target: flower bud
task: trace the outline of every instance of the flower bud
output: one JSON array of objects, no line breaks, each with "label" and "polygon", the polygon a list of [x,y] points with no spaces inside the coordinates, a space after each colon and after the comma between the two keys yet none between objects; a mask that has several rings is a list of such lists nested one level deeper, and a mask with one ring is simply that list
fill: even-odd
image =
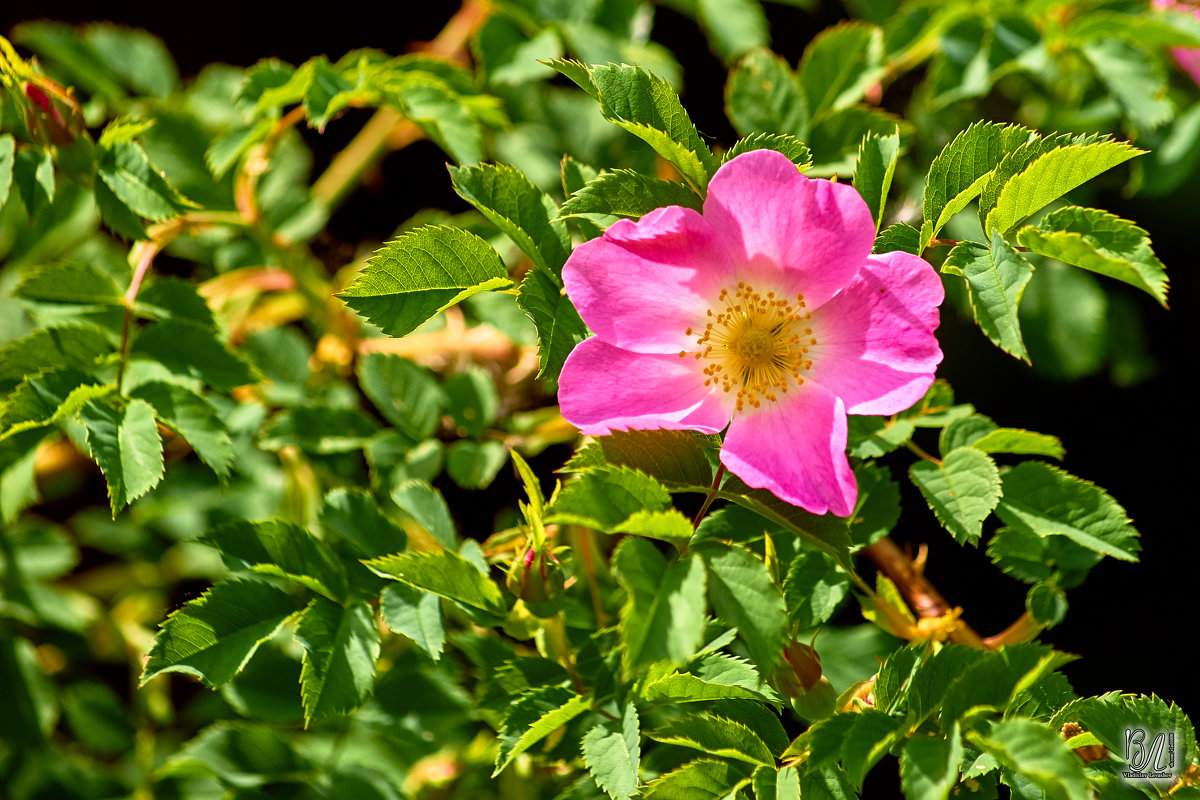
[{"label": "flower bud", "polygon": [[521,599],[532,614],[544,618],[553,616],[561,608],[564,590],[564,578],[560,563],[549,550],[536,551],[531,546],[511,567],[507,581],[508,590]]},{"label": "flower bud", "polygon": [[793,709],[797,714],[810,721],[823,719],[833,714],[836,695],[828,679],[823,676],[819,654],[810,646],[794,640],[785,645],[782,659],[775,669],[771,679],[774,687],[789,699]]},{"label": "flower bud", "polygon": [[822,676],[813,687],[790,699],[790,704],[795,712],[809,722],[815,722],[829,717],[834,713],[837,695],[828,679]]},{"label": "flower bud", "polygon": [[41,79],[41,83],[25,82],[22,87],[26,98],[29,102],[25,109],[25,123],[31,138],[39,144],[61,147],[71,144],[84,127],[72,94],[49,79]]}]

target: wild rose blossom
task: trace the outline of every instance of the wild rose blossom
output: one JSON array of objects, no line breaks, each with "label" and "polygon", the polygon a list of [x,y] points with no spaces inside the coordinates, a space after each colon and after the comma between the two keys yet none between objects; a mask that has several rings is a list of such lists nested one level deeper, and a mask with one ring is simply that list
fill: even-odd
[{"label": "wild rose blossom", "polygon": [[929,387],[942,354],[934,335],[944,291],[938,274],[921,258],[901,252],[871,255],[876,226],[865,203],[851,186],[803,177],[791,161],[774,151],[753,151],[730,160],[712,177],[702,213],[676,206],[657,209],[637,221],[619,220],[601,236],[576,248],[562,271],[567,292],[595,336],[581,343],[568,357],[560,377],[559,400],[564,417],[588,435],[630,429],[687,429],[716,434],[728,427],[720,457],[727,469],[747,483],[815,513],[852,514],[858,490],[846,456],[847,414],[891,415],[913,405]]}]

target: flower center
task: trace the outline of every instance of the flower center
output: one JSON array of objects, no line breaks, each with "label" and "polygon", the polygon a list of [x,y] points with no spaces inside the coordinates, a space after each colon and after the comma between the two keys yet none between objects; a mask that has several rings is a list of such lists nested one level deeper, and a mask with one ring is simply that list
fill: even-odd
[{"label": "flower center", "polygon": [[[734,290],[723,289],[717,300],[717,307],[706,310],[708,321],[700,333],[689,327],[685,334],[697,336],[698,349],[693,357],[709,361],[703,371],[706,376],[705,385],[720,385],[724,392],[736,392],[736,411],[742,411],[746,404],[758,409],[764,399],[770,402],[777,401],[776,392],[786,393],[793,381],[797,387],[803,383],[802,372],[811,368],[812,361],[807,356],[809,347],[818,343],[808,322],[812,313],[806,311],[802,293],[793,300],[778,296],[772,290],[762,294],[745,282],[739,282]],[[688,352],[679,352],[681,358]]]}]

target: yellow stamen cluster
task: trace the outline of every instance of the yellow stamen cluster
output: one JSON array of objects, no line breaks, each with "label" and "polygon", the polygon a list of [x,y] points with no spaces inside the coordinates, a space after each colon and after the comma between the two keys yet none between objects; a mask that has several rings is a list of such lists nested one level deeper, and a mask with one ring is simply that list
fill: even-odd
[{"label": "yellow stamen cluster", "polygon": [[[806,311],[802,293],[793,299],[778,296],[772,290],[762,294],[745,282],[739,282],[733,292],[723,288],[718,298],[719,309],[707,309],[708,320],[701,332],[688,328],[685,334],[697,337],[698,350],[692,352],[693,357],[711,362],[704,368],[705,386],[718,385],[726,392],[736,392],[736,411],[742,411],[746,405],[758,408],[764,399],[775,403],[778,393],[786,393],[793,381],[798,387],[804,380],[801,373],[811,368],[812,362],[807,356],[809,347],[818,343],[809,324],[811,312]],[[683,350],[678,356],[685,357],[690,353]]]}]

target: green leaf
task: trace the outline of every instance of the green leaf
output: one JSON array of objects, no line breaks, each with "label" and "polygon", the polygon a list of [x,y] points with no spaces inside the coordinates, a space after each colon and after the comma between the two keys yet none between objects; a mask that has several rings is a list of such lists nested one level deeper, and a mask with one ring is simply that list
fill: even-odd
[{"label": "green leaf", "polygon": [[756,800],[797,800],[800,796],[800,777],[796,767],[788,766],[777,771],[772,767],[762,767],[756,770],[753,776],[754,795]]},{"label": "green leaf", "polygon": [[450,548],[456,546],[457,540],[456,532],[445,501],[440,492],[426,481],[410,480],[394,486],[391,493],[391,498],[401,510],[410,516],[431,534],[444,547]]},{"label": "green leaf", "polygon": [[799,66],[799,78],[806,92],[811,120],[816,121],[832,112],[855,104],[864,97],[869,86],[879,80],[883,73],[883,37],[880,28],[861,22],[845,22],[819,33],[806,47]]},{"label": "green leaf", "polygon": [[1036,156],[1019,172],[1000,184],[993,207],[988,207],[984,201],[980,205],[980,214],[985,232],[1007,233],[1024,219],[1058,198],[1111,168],[1145,152],[1124,142],[1103,140],[1058,147]]},{"label": "green leaf", "polygon": [[867,773],[888,751],[897,740],[902,739],[904,734],[903,719],[892,717],[876,709],[866,708],[856,715],[841,744],[841,761],[846,772],[854,783],[861,786]]},{"label": "green leaf", "polygon": [[448,410],[458,432],[479,439],[494,424],[499,406],[499,399],[494,380],[488,372],[481,367],[469,366],[462,371],[451,375],[444,384]]},{"label": "green leaf", "polygon": [[626,592],[626,600],[621,612],[622,667],[627,676],[632,676],[647,664],[662,660],[675,664],[684,663],[692,657],[702,643],[705,625],[705,570],[699,558],[689,555],[669,564],[653,544],[635,537],[628,537],[620,543],[613,555],[613,573]]},{"label": "green leaf", "polygon": [[659,727],[647,735],[657,741],[700,750],[715,756],[734,759],[756,765],[774,765],[775,759],[764,741],[746,725],[712,714],[703,713],[684,716]]},{"label": "green leaf", "polygon": [[139,216],[155,221],[162,221],[175,216],[183,209],[193,205],[179,194],[166,180],[164,176],[150,165],[147,155],[140,145],[133,142],[121,142],[102,152],[99,162],[97,174],[119,201]]},{"label": "green leaf", "polygon": [[642,688],[642,696],[649,702],[675,703],[740,699],[778,703],[779,698],[754,667],[744,660],[722,653],[713,653],[705,656],[686,673],[672,672],[664,676],[648,681]]},{"label": "green leaf", "polygon": [[1167,96],[1168,77],[1157,54],[1150,52],[1142,41],[1137,43],[1113,37],[1085,42],[1080,50],[1090,63],[1098,78],[1125,109],[1129,117],[1141,130],[1150,130],[1170,120],[1175,114],[1175,106]]},{"label": "green leaf", "polygon": [[0,210],[4,209],[13,181],[13,176],[15,156],[15,140],[11,133],[0,134]]},{"label": "green leaf", "polygon": [[264,725],[223,721],[210,726],[188,742],[161,767],[161,776],[166,777],[177,771],[183,775],[218,776],[233,786],[256,787],[266,783],[282,782],[310,771],[312,766],[282,733]]},{"label": "green leaf", "polygon": [[639,218],[650,211],[665,206],[683,206],[700,211],[702,200],[688,186],[656,179],[631,170],[618,169],[602,173],[590,181],[566,201],[559,212],[561,217],[582,217],[603,228],[607,226],[611,216]]},{"label": "green leaf", "polygon": [[982,521],[995,509],[1000,497],[1000,477],[994,461],[984,453],[972,447],[960,447],[947,454],[940,465],[927,461],[918,462],[910,468],[910,476],[919,489],[941,524],[962,544],[976,544],[982,534]]},{"label": "green leaf", "polygon": [[739,635],[745,643],[752,659],[762,674],[769,674],[779,658],[790,628],[783,597],[772,579],[765,563],[749,550],[739,546],[706,545],[697,548],[703,557],[709,573],[709,596],[719,617],[730,624],[738,627]]},{"label": "green leaf", "polygon": [[1138,755],[1126,732],[1140,729],[1149,734],[1142,741],[1142,758],[1148,757],[1154,745],[1154,738],[1161,733],[1174,733],[1177,752],[1173,771],[1179,774],[1200,759],[1194,727],[1183,710],[1178,706],[1153,695],[1143,696],[1111,692],[1100,696],[1075,699],[1057,711],[1049,723],[1056,730],[1067,722],[1075,722],[1097,738],[1111,751],[1122,756],[1126,764]]},{"label": "green leaf", "polygon": [[671,491],[693,490],[707,493],[713,479],[713,469],[709,456],[715,458],[719,445],[713,438],[688,431],[661,431],[617,431],[610,435],[601,437],[589,448],[583,451],[567,465],[567,471],[580,471],[573,467],[576,460],[591,451],[597,458],[593,465],[608,464],[636,469],[658,480]]},{"label": "green leaf", "polygon": [[713,51],[727,66],[744,53],[755,48],[766,47],[770,41],[768,20],[758,0],[696,0],[696,18]]},{"label": "green leaf", "polygon": [[153,408],[143,400],[132,400],[122,410],[93,399],[81,408],[80,417],[87,432],[87,443],[91,457],[101,469],[107,482],[111,508],[114,518],[118,511],[156,486],[163,476],[162,442],[158,432]]},{"label": "green leaf", "polygon": [[906,741],[900,761],[901,783],[905,796],[914,800],[946,800],[957,782],[963,758],[963,749],[957,722],[944,738],[921,736],[912,736]]},{"label": "green leaf", "polygon": [[461,440],[451,444],[446,451],[446,470],[454,482],[464,489],[475,490],[487,488],[508,460],[508,452],[503,443],[496,441],[477,442],[466,440]]},{"label": "green leaf", "polygon": [[109,275],[87,264],[68,262],[41,267],[24,275],[13,294],[33,300],[69,303],[120,305],[123,299],[121,291]]},{"label": "green leaf", "polygon": [[1037,225],[1024,227],[1017,234],[1017,242],[1037,253],[1125,282],[1148,293],[1166,308],[1168,283],[1164,265],[1154,253],[1147,233],[1133,223],[1101,210],[1069,206],[1047,214]]},{"label": "green leaf", "polygon": [[908,224],[901,222],[897,222],[877,234],[872,253],[904,252],[920,256],[922,251],[920,231]]},{"label": "green leaf", "polygon": [[234,458],[234,451],[226,426],[214,407],[204,398],[184,387],[173,383],[151,381],[140,385],[130,393],[131,397],[144,400],[152,405],[160,421],[188,443],[200,459],[222,478],[227,477]]},{"label": "green leaf", "polygon": [[13,180],[25,206],[28,213],[32,216],[37,215],[50,206],[55,194],[54,162],[50,149],[31,148],[16,149],[13,166]]},{"label": "green leaf", "polygon": [[27,378],[54,369],[71,368],[87,372],[100,356],[112,352],[113,348],[103,330],[89,325],[70,326],[39,329],[0,348],[0,391],[7,392]]},{"label": "green leaf", "polygon": [[1016,718],[996,722],[986,734],[968,735],[972,744],[993,757],[996,761],[1042,789],[1047,800],[1085,800],[1090,797],[1087,780],[1084,774],[1083,763],[1067,745],[1060,735],[1043,724],[1029,719]]},{"label": "green leaf", "polygon": [[604,532],[615,533],[623,530],[623,523],[637,512],[666,510],[670,505],[670,497],[665,487],[655,479],[637,470],[624,467],[605,466],[587,470],[565,485],[547,509],[546,521],[584,525]]},{"label": "green leaf", "polygon": [[767,49],[751,51],[730,71],[725,90],[725,106],[728,117],[739,134],[745,137],[754,134],[789,134],[802,142],[808,135],[808,107],[803,87],[799,79],[782,58]]},{"label": "green leaf", "polygon": [[1026,607],[1035,622],[1048,627],[1052,627],[1062,622],[1067,610],[1067,602],[1065,593],[1060,589],[1052,585],[1044,584],[1039,584],[1032,587],[1026,597]]},{"label": "green leaf", "polygon": [[492,777],[497,775],[529,748],[585,711],[591,700],[590,695],[581,695],[560,686],[545,686],[522,693],[512,704],[500,728],[500,744]]},{"label": "green leaf", "polygon": [[512,284],[507,271],[494,249],[479,237],[460,229],[442,226],[427,226],[408,233],[389,243],[369,260],[365,269],[351,286],[340,295],[352,309],[379,327],[389,336],[399,337],[408,334],[443,310],[478,292],[503,288]]},{"label": "green leaf", "polygon": [[954,138],[932,162],[925,183],[923,202],[923,223],[920,244],[926,247],[951,217],[961,211],[979,194],[1004,156],[1034,136],[1033,132],[1019,126],[985,122],[977,122]]},{"label": "green leaf", "polygon": [[156,97],[167,97],[178,85],[178,69],[162,40],[145,30],[122,27],[108,23],[94,23],[88,25],[84,33],[84,41],[101,60],[105,67],[132,89],[137,92]]},{"label": "green leaf", "polygon": [[505,615],[507,607],[499,588],[493,581],[483,575],[474,564],[454,552],[445,549],[435,552],[394,554],[362,562],[374,572],[383,577],[401,581],[413,587],[497,616]]},{"label": "green leaf", "polygon": [[637,67],[611,64],[603,66],[586,67],[576,62],[554,61],[550,65],[579,84],[600,101],[602,113],[624,129],[647,142],[658,154],[675,165],[693,188],[701,192],[716,169],[715,160],[684,109],[677,95],[665,79]]},{"label": "green leaf", "polygon": [[354,602],[346,607],[322,597],[315,597],[300,617],[295,632],[296,639],[305,649],[300,685],[306,728],[313,720],[344,714],[360,705],[372,690],[375,682],[375,663],[380,651],[380,637],[371,608],[363,601]]},{"label": "green leaf", "polygon": [[404,435],[414,441],[420,441],[433,435],[439,425],[444,401],[443,393],[429,370],[397,355],[370,352],[358,361],[357,375],[364,392],[383,416]]},{"label": "green leaf", "polygon": [[896,117],[878,109],[859,106],[851,106],[834,112],[813,123],[806,142],[814,154],[814,164],[810,174],[822,177],[841,176],[853,173],[862,138],[870,132],[883,136],[889,135],[899,124],[903,134],[908,124]]},{"label": "green leaf", "polygon": [[384,621],[390,629],[407,637],[419,646],[435,661],[439,660],[446,639],[439,599],[437,595],[418,590],[406,584],[397,583],[386,586],[380,596],[380,609]]},{"label": "green leaf", "polygon": [[748,776],[741,768],[729,762],[698,758],[662,776],[651,784],[643,796],[646,800],[723,800],[738,783],[748,782]]},{"label": "green leaf", "polygon": [[949,687],[966,673],[970,667],[987,657],[984,651],[965,645],[952,644],[944,646],[918,666],[916,673],[912,676],[907,694],[910,712],[915,720],[920,722],[934,714],[941,705]]},{"label": "green leaf", "polygon": [[259,444],[264,450],[276,450],[293,445],[308,453],[323,454],[351,452],[362,450],[379,430],[375,421],[361,411],[352,408],[311,405],[282,410],[261,429]]},{"label": "green leaf", "polygon": [[797,629],[802,631],[817,627],[829,619],[849,591],[850,579],[823,553],[807,550],[798,553],[789,566],[783,584],[783,595],[787,604],[789,621]]},{"label": "green leaf", "polygon": [[556,219],[558,212],[556,204],[517,169],[507,165],[480,165],[465,167],[450,167],[449,171],[456,193],[477,209],[520,247],[523,252],[541,269],[559,274],[571,248],[569,235],[564,225]]},{"label": "green leaf", "polygon": [[92,189],[96,206],[105,225],[117,236],[130,241],[149,240],[149,234],[142,219],[127,207],[103,181],[98,180],[93,183]]},{"label": "green leaf", "polygon": [[850,522],[850,536],[856,546],[869,546],[890,532],[900,518],[900,486],[893,480],[889,470],[873,462],[863,462],[854,468],[855,476],[858,483],[858,500]]},{"label": "green leaf", "polygon": [[606,720],[592,728],[583,738],[581,747],[584,759],[590,773],[597,784],[613,800],[631,797],[637,793],[640,752],[640,730],[638,714],[634,704],[627,702],[624,706],[620,722]]},{"label": "green leaf", "polygon": [[531,270],[522,281],[517,298],[518,307],[534,322],[538,339],[539,367],[538,377],[550,380],[556,380],[567,357],[574,347],[588,337],[589,332],[574,306],[551,277],[540,271]]},{"label": "green leaf", "polygon": [[111,384],[102,384],[75,369],[66,368],[29,376],[0,404],[0,441],[27,430],[58,423],[73,417],[85,403],[99,399],[113,392],[115,387]]},{"label": "green leaf", "polygon": [[866,202],[875,222],[877,234],[881,224],[888,192],[892,182],[899,152],[899,128],[887,136],[869,133],[864,137],[860,146],[853,179],[853,185]]},{"label": "green leaf", "polygon": [[806,145],[790,134],[777,134],[761,133],[751,135],[738,140],[724,155],[724,161],[727,162],[743,153],[759,150],[770,150],[781,153],[791,160],[803,172],[812,166],[812,153]]},{"label": "green leaf", "polygon": [[971,242],[961,242],[948,254],[943,271],[959,274],[966,278],[973,312],[977,323],[990,340],[1004,351],[1027,362],[1029,358],[1021,333],[1018,317],[1018,308],[1025,289],[1033,273],[1033,265],[1007,243],[998,231],[992,231],[991,249]]},{"label": "green leaf", "polygon": [[325,57],[318,57],[308,62],[311,66],[311,80],[305,92],[303,102],[306,116],[311,126],[322,132],[333,114],[345,107],[348,92],[353,88],[329,63]]},{"label": "green leaf", "polygon": [[146,326],[137,336],[131,348],[131,355],[136,358],[145,358],[157,362],[170,371],[178,375],[196,378],[221,391],[228,391],[256,380],[255,372],[248,364],[230,352],[217,338],[214,331],[203,326],[181,319],[169,319]]},{"label": "green leaf", "polygon": [[1061,460],[1065,453],[1062,443],[1058,438],[1050,435],[1033,432],[1022,429],[1004,428],[996,428],[972,442],[973,447],[986,453],[999,453],[1041,455]]},{"label": "green leaf", "polygon": [[479,120],[461,96],[441,81],[408,82],[397,89],[395,96],[402,112],[421,128],[424,133],[460,164],[478,163],[484,156],[483,131]]},{"label": "green leaf", "polygon": [[996,510],[997,516],[1014,529],[1044,537],[1053,534],[1061,534],[1089,550],[1123,560],[1134,561],[1140,548],[1137,542],[1137,532],[1130,523],[1123,508],[1103,490],[1064,471],[1043,463],[1030,461],[1019,464],[1003,476],[1003,497]]},{"label": "green leaf", "polygon": [[104,684],[90,681],[82,681],[69,686],[63,695],[62,700],[64,716],[77,741],[90,751],[103,755],[114,756],[128,752],[134,745],[134,727],[121,701],[113,690]]},{"label": "green leaf", "polygon": [[292,600],[283,592],[261,581],[231,579],[215,584],[201,596],[172,613],[162,625],[149,654],[139,685],[144,686],[150,679],[164,672],[184,672],[198,677],[209,687],[225,684],[241,671],[262,642],[269,638],[295,611]]},{"label": "green leaf", "polygon": [[367,491],[339,488],[331,490],[326,496],[320,514],[321,525],[349,542],[362,554],[368,556],[380,556],[401,552],[406,548],[407,540],[404,530],[387,518],[373,497]]},{"label": "green leaf", "polygon": [[109,150],[116,143],[134,141],[155,126],[155,119],[144,119],[130,115],[115,118],[107,123],[97,141],[100,148]]},{"label": "green leaf", "polygon": [[142,288],[135,303],[135,311],[139,314],[157,319],[178,319],[195,323],[209,329],[216,330],[217,326],[213,313],[194,285],[182,279],[161,276]]},{"label": "green leaf", "polygon": [[937,687],[942,696],[941,724],[945,730],[953,721],[963,717],[973,708],[981,706],[999,709],[1006,709],[1014,697],[1028,687],[1031,677],[1035,681],[1041,677],[1048,667],[1053,668],[1069,661],[1075,657],[1052,651],[1048,646],[1032,643],[1007,646],[996,652],[988,652],[953,676],[949,685]]},{"label": "green leaf", "polygon": [[344,568],[327,545],[303,529],[282,520],[255,522],[235,520],[210,529],[203,539],[239,566],[260,573],[286,577],[334,600],[344,599],[347,591],[347,580]]}]

